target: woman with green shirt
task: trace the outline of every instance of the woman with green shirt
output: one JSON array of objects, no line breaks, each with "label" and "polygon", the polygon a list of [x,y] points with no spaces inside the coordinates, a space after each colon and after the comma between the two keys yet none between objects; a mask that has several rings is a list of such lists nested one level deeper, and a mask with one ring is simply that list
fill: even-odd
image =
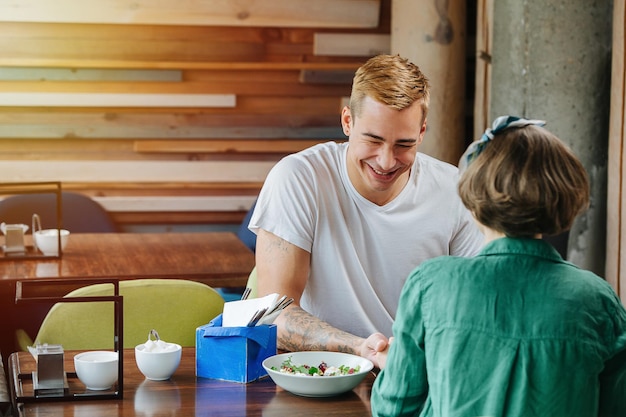
[{"label": "woman with green shirt", "polygon": [[503,116],[477,141],[470,146],[459,164],[463,171],[458,188],[463,203],[473,213],[487,240],[481,252],[473,258],[441,257],[422,263],[408,278],[401,296],[385,367],[378,376],[373,387],[371,403],[373,416],[454,416],[559,417],[626,416],[626,310],[614,291],[605,280],[562,259],[556,250],[540,237],[568,231],[574,220],[589,205],[589,183],[584,167],[565,144],[542,127],[543,122]]}]

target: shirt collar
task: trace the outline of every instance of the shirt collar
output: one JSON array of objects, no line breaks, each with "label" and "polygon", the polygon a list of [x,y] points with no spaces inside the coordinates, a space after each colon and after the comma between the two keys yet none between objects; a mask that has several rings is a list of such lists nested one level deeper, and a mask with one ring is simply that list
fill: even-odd
[{"label": "shirt collar", "polygon": [[551,244],[541,239],[525,238],[515,238],[503,237],[489,242],[483,247],[479,254],[481,256],[505,254],[514,254],[535,256],[544,258],[555,261],[563,261],[562,257]]}]

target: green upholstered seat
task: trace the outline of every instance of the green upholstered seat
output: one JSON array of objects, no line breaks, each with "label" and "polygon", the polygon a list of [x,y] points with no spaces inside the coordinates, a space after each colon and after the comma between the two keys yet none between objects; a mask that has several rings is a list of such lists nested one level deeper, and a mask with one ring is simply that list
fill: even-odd
[{"label": "green upholstered seat", "polygon": [[[123,297],[124,335],[124,348],[132,348],[146,341],[151,328],[157,330],[161,339],[167,342],[177,343],[184,347],[195,346],[195,331],[197,327],[206,324],[223,311],[224,299],[212,288],[204,284],[192,281],[173,279],[140,279],[136,280],[120,281],[120,293]],[[33,343],[61,344],[65,350],[113,349],[113,302],[90,302],[88,303],[58,303],[53,306],[45,318]],[[113,286],[109,284],[97,284],[80,288],[69,293],[66,297],[113,295]],[[32,343],[22,331],[18,336],[18,342],[23,350]]]}]

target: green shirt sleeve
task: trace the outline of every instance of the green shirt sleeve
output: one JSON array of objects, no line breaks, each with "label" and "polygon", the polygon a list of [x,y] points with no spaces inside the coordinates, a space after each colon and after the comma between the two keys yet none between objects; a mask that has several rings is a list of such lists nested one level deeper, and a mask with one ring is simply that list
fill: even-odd
[{"label": "green shirt sleeve", "polygon": [[[626,311],[622,308],[616,308],[613,315],[614,321],[614,327],[616,336],[614,346],[612,347],[615,354],[606,364],[600,376],[600,392],[599,417],[605,417],[626,416]],[[614,305],[621,306],[619,298],[615,294],[614,299]]]},{"label": "green shirt sleeve", "polygon": [[[428,386],[426,370],[426,360],[424,348],[424,338],[425,334],[423,322],[422,312],[427,310],[427,302],[423,299],[421,290],[420,273],[418,268],[408,279],[400,299],[399,307],[393,327],[394,339],[392,343],[385,368],[379,373],[373,386],[371,402],[373,416],[415,416],[424,408],[428,393]],[[393,375],[393,378],[387,378],[386,375]]]}]

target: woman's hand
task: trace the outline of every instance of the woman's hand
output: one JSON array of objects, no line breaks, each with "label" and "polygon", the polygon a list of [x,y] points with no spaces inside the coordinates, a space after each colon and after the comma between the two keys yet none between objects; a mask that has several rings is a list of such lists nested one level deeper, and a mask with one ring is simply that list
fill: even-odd
[{"label": "woman's hand", "polygon": [[381,333],[374,333],[364,340],[360,350],[360,356],[364,357],[373,362],[374,366],[383,369],[385,365],[390,340]]}]

